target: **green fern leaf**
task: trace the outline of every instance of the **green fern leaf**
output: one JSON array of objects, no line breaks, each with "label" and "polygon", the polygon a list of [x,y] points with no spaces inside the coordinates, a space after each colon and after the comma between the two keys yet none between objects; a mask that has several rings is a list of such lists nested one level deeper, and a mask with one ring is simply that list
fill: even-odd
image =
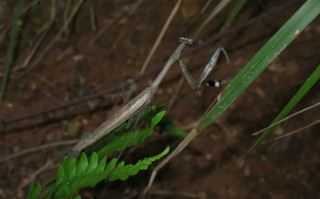
[{"label": "green fern leaf", "polygon": [[[146,139],[150,135],[151,135],[155,127],[163,117],[166,112],[162,111],[155,115],[151,120],[149,129],[144,130],[140,130],[120,136],[109,145],[106,146],[102,151],[94,152],[88,157],[85,153],[81,153],[79,160],[73,157],[68,157],[64,159],[61,165],[57,170],[56,179],[46,186],[45,198],[72,198],[74,193],[81,188],[94,186],[98,183],[106,179],[117,180],[117,179],[126,180],[129,176],[136,175],[141,170],[145,170],[156,160],[168,153],[169,148],[166,148],[161,154],[138,161],[135,165],[125,165],[124,161],[120,162],[115,158],[107,162],[107,154],[113,151],[121,151],[127,146],[137,145]],[[144,117],[148,114],[147,113],[143,113]]]},{"label": "green fern leaf", "polygon": [[112,172],[109,177],[108,180],[112,181],[120,179],[121,180],[125,180],[130,176],[135,175],[141,170],[145,170],[155,161],[161,158],[169,152],[169,147],[165,147],[167,148],[162,152],[159,154],[152,157],[144,158],[144,159],[139,161],[134,165],[130,164],[128,165],[124,165],[124,161],[120,162]]},{"label": "green fern leaf", "polygon": [[91,156],[89,162],[86,172],[89,173],[87,172],[91,172],[95,170],[98,164],[98,157],[97,153],[94,152]]},{"label": "green fern leaf", "polygon": [[59,167],[57,171],[56,178],[56,179],[58,183],[63,182],[65,173],[64,169],[61,167]]},{"label": "green fern leaf", "polygon": [[104,157],[99,163],[96,170],[99,171],[103,171],[105,168],[106,163],[107,159],[107,157]]},{"label": "green fern leaf", "polygon": [[117,159],[115,158],[113,158],[107,165],[104,171],[109,174],[115,167],[117,163]]},{"label": "green fern leaf", "polygon": [[72,178],[76,176],[76,159],[74,158],[66,158],[64,162],[65,174],[67,176],[64,176],[68,179]]},{"label": "green fern leaf", "polygon": [[56,176],[56,181],[50,183],[47,187],[46,198],[51,198],[53,194],[55,198],[71,198],[74,192],[81,188],[93,186],[107,177],[115,166],[117,161],[116,159],[113,159],[106,165],[107,158],[106,157],[99,161],[98,160],[97,153],[94,153],[90,156],[89,161],[85,153],[82,153],[77,163],[76,158],[66,158],[58,169]]},{"label": "green fern leaf", "polygon": [[72,198],[73,192],[71,191],[71,187],[69,186],[61,186],[57,191],[55,194],[55,198]]},{"label": "green fern leaf", "polygon": [[[88,159],[85,154],[86,153],[82,153],[80,158],[77,163],[75,158],[66,158],[61,165],[58,170],[56,177],[60,181],[57,180],[48,185],[46,194],[46,198],[50,198],[54,195],[55,198],[71,198],[75,192],[81,188],[88,187],[92,187],[106,178],[110,180],[126,180],[130,176],[135,175],[141,170],[145,170],[155,161],[159,159],[168,153],[170,147],[167,147],[164,151],[159,154],[152,157],[145,158],[139,161],[133,165],[131,164],[127,165],[122,161],[117,164],[117,160],[118,159],[114,158],[106,164],[107,158],[103,158],[100,162],[98,159],[97,153],[93,153],[90,157],[88,163]],[[82,171],[78,173],[77,169],[81,169]],[[71,167],[73,167],[73,171],[71,171]]]},{"label": "green fern leaf", "polygon": [[81,153],[81,155],[79,161],[77,165],[77,176],[84,174],[88,166],[88,160],[86,155],[84,154],[86,153]]},{"label": "green fern leaf", "polygon": [[127,132],[126,134],[119,137],[112,141],[112,143],[109,143],[104,147],[97,152],[98,153],[98,157],[101,158],[108,155],[109,153],[117,151],[122,151],[126,148],[131,146],[135,146],[143,142],[147,137],[151,135],[154,130],[155,127],[165,115],[165,111],[162,111],[158,113],[152,118],[151,123],[149,128],[144,130],[137,130],[133,132]]},{"label": "green fern leaf", "polygon": [[41,186],[38,182],[37,184],[34,184],[29,187],[26,197],[26,199],[37,199],[39,196],[41,190]]}]

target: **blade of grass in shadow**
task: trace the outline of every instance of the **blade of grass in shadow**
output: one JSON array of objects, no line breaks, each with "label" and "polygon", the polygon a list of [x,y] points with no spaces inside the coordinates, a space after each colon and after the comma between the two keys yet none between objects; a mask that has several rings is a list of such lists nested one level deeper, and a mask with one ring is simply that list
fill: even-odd
[{"label": "blade of grass in shadow", "polygon": [[247,0],[238,0],[236,4],[233,8],[228,16],[228,17],[225,22],[222,26],[219,32],[223,32],[225,29],[226,28],[230,26],[232,22],[233,22],[238,14],[245,4]]},{"label": "blade of grass in shadow", "polygon": [[96,11],[95,7],[94,0],[90,0],[89,3],[89,13],[90,17],[91,27],[93,31],[96,31],[96,20],[97,22],[96,18],[97,14],[96,16]]},{"label": "blade of grass in shadow", "polygon": [[298,36],[300,32],[318,16],[320,12],[320,0],[307,0],[300,8],[280,29],[256,54],[240,72],[233,79],[226,88],[223,94],[218,102],[201,120],[198,126],[198,129],[201,130],[207,127],[211,124],[230,106],[232,102],[236,100],[239,96],[262,72],[294,39]]},{"label": "blade of grass in shadow", "polygon": [[15,8],[15,9],[12,26],[10,32],[10,38],[9,45],[7,51],[6,60],[4,68],[4,76],[2,80],[2,82],[0,86],[0,103],[5,93],[10,74],[12,63],[13,65],[14,57],[14,53],[18,37],[18,27],[20,14],[22,10],[23,6],[23,0],[20,0]]},{"label": "blade of grass in shadow", "polygon": [[289,102],[282,110],[272,122],[270,125],[270,129],[269,127],[258,139],[251,147],[247,152],[246,155],[247,155],[257,146],[264,140],[267,138],[267,137],[272,131],[277,123],[281,120],[287,116],[287,115],[296,105],[306,94],[314,85],[319,79],[320,77],[320,64],[316,69],[305,82],[297,92],[291,99]]}]

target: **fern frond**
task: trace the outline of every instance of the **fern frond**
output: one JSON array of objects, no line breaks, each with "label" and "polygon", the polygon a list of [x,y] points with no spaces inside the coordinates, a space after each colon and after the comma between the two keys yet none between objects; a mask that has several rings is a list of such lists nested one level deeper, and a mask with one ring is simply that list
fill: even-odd
[{"label": "fern frond", "polygon": [[109,175],[116,163],[116,158],[110,161],[106,167],[107,158],[103,158],[99,162],[97,153],[93,153],[88,160],[86,153],[82,153],[78,161],[74,158],[70,157],[66,158],[58,169],[57,172],[55,181],[49,184],[46,188],[46,198],[50,198],[54,195],[55,198],[61,198],[65,197],[70,198],[72,197],[74,192],[81,188],[85,187],[94,186],[108,175]]},{"label": "fern frond", "polygon": [[38,198],[41,190],[41,186],[38,182],[37,184],[34,184],[29,187],[26,197],[26,199],[34,199]]},{"label": "fern frond", "polygon": [[135,165],[130,164],[125,166],[123,161],[118,164],[117,165],[112,172],[109,177],[108,180],[112,181],[120,179],[121,180],[125,180],[130,176],[136,175],[140,170],[145,170],[155,161],[161,158],[169,152],[170,148],[168,147],[166,147],[164,151],[159,154],[152,157],[144,158],[143,160],[139,160]]},{"label": "fern frond", "polygon": [[77,162],[75,158],[71,157],[66,158],[58,169],[56,176],[56,180],[47,186],[47,191],[45,195],[46,198],[72,198],[74,193],[81,188],[88,187],[93,187],[98,183],[106,179],[111,180],[126,180],[130,176],[135,175],[141,170],[145,170],[155,161],[159,159],[168,153],[170,147],[167,147],[164,151],[157,155],[143,159],[134,164],[125,165],[124,161],[117,163],[116,157],[107,163],[107,159],[106,157],[100,160],[99,160],[96,151],[88,159],[87,154],[83,153]]},{"label": "fern frond", "polygon": [[[161,153],[152,157],[145,158],[132,165],[133,164],[125,165],[124,161],[120,162],[115,158],[114,158],[107,162],[107,156],[110,152],[121,151],[130,146],[137,145],[145,140],[149,136],[151,135],[155,127],[165,115],[165,111],[161,111],[154,116],[151,120],[150,127],[145,130],[136,130],[136,131],[127,133],[117,137],[110,143],[97,152],[93,152],[89,157],[86,153],[82,153],[78,160],[73,157],[68,157],[64,159],[56,174],[56,178],[46,186],[45,198],[72,198],[75,192],[84,187],[93,187],[98,183],[106,179],[109,180],[126,180],[129,176],[136,175],[141,170],[145,170],[155,161],[159,159],[168,153],[169,149],[168,147]],[[142,117],[148,116],[149,118],[151,113],[149,109],[148,113],[144,112]]]},{"label": "fern frond", "polygon": [[107,155],[112,152],[116,152],[124,150],[125,148],[137,145],[143,142],[147,137],[151,135],[154,130],[155,127],[165,115],[165,111],[161,111],[154,116],[151,121],[150,127],[147,129],[142,129],[134,131],[134,132],[130,131],[123,135],[114,139],[112,142],[107,144],[101,149],[97,151],[99,159]]}]

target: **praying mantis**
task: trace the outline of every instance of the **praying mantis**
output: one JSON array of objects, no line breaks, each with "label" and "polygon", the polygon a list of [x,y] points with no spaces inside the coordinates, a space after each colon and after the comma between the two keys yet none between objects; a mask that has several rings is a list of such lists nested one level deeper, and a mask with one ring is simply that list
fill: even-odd
[{"label": "praying mantis", "polygon": [[180,44],[172,54],[167,61],[165,65],[159,74],[150,86],[146,88],[139,94],[126,104],[120,110],[110,117],[93,131],[90,135],[79,141],[72,149],[67,155],[76,156],[87,147],[93,144],[99,140],[103,137],[109,134],[116,128],[127,120],[150,104],[154,95],[158,89],[161,82],[173,64],[178,61],[183,74],[187,81],[189,83],[193,90],[198,90],[202,86],[222,87],[222,86],[226,85],[228,81],[224,80],[220,81],[204,81],[205,79],[216,65],[221,52],[222,51],[227,60],[227,64],[229,61],[226,51],[222,48],[218,48],[213,55],[208,63],[205,67],[198,81],[193,78],[186,67],[180,59],[181,51],[187,46],[191,46],[194,40],[187,38],[181,37],[179,40]]}]

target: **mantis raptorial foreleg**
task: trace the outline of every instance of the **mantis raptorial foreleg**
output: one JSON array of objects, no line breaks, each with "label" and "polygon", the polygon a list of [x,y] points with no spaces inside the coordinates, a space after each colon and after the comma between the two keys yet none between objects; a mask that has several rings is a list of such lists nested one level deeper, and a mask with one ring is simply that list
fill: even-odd
[{"label": "mantis raptorial foreleg", "polygon": [[224,56],[226,57],[227,63],[230,63],[229,59],[226,52],[223,48],[218,48],[213,55],[203,71],[198,81],[195,80],[191,75],[188,69],[187,68],[180,59],[178,60],[179,62],[180,67],[183,73],[183,74],[187,80],[187,81],[193,90],[197,90],[202,86],[221,87],[225,86],[227,82],[226,80],[218,81],[204,81],[206,78],[210,73],[216,66],[217,62],[221,52],[223,52]]}]

